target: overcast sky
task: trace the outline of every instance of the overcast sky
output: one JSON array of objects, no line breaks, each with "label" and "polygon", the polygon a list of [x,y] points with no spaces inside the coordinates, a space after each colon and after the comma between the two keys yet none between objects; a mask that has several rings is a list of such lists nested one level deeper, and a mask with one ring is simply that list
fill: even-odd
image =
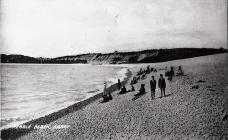
[{"label": "overcast sky", "polygon": [[1,24],[2,42],[1,53],[14,54],[22,54],[32,56],[54,57],[58,56],[94,52],[128,51],[148,49],[160,48],[195,47],[212,47],[214,48],[227,47],[227,0],[1,0]]}]

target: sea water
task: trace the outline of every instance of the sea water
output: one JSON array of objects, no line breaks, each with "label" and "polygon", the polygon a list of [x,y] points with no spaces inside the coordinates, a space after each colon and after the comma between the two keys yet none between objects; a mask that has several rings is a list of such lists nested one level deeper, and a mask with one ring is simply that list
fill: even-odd
[{"label": "sea water", "polygon": [[84,100],[90,97],[103,91],[103,84],[106,80],[109,86],[117,82],[117,79],[123,80],[126,76],[127,70],[127,67],[106,66],[99,65],[75,64],[2,64],[1,67],[1,128],[13,127],[30,120],[36,118],[40,117],[67,107],[68,106],[80,101]]}]

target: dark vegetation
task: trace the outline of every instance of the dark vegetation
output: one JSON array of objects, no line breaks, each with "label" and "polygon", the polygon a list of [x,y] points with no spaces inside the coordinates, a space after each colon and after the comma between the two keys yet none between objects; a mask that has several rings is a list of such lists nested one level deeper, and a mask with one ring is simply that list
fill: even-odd
[{"label": "dark vegetation", "polygon": [[218,49],[206,48],[176,48],[172,49],[156,49],[140,51],[130,52],[118,52],[102,54],[100,53],[91,53],[78,55],[66,56],[59,57],[53,58],[41,58],[43,57],[36,58],[27,56],[19,55],[9,55],[1,54],[1,63],[35,63],[39,64],[44,63],[67,64],[78,63],[105,64],[110,64],[131,63],[152,63],[161,62],[180,59],[195,57],[200,56],[209,55],[228,52],[227,51],[227,50],[222,48]]}]

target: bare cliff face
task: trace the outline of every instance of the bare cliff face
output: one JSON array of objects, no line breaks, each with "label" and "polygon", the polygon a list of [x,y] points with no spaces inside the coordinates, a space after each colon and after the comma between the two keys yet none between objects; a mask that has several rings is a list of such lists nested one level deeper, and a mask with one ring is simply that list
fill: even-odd
[{"label": "bare cliff face", "polygon": [[175,49],[166,49],[152,50],[148,50],[133,52],[117,52],[104,54],[98,53],[93,53],[85,54],[70,56],[66,56],[54,58],[34,58],[20,55],[20,57],[15,57],[15,55],[1,55],[2,64],[3,63],[59,63],[63,64],[74,63],[78,63],[101,64],[112,64],[133,63],[152,63],[161,62],[179,59],[188,58],[207,55],[222,53],[227,52],[225,49],[197,48],[177,48]]},{"label": "bare cliff face", "polygon": [[214,49],[194,48],[178,48],[176,49],[166,49],[152,50],[148,50],[136,52],[117,52],[104,54],[98,53],[88,54],[73,56],[68,56],[56,58],[54,58],[58,61],[64,60],[73,61],[78,62],[76,61],[81,61],[86,63],[95,64],[112,64],[133,63],[149,63],[162,62],[172,60],[187,58],[214,54],[227,52],[223,49]]}]

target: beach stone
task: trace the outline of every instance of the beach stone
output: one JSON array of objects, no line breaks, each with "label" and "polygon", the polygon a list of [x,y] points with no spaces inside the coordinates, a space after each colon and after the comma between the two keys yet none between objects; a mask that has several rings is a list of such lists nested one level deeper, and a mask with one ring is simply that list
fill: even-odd
[{"label": "beach stone", "polygon": [[198,80],[197,83],[202,83],[206,81],[203,80]]},{"label": "beach stone", "polygon": [[228,118],[228,114],[225,112],[224,111],[222,118],[223,121],[226,121]]},{"label": "beach stone", "polygon": [[208,89],[211,91],[216,91],[213,89]]},{"label": "beach stone", "polygon": [[207,86],[207,88],[212,88],[212,86]]},{"label": "beach stone", "polygon": [[194,85],[193,84],[192,89],[198,89],[199,87],[199,85]]}]

